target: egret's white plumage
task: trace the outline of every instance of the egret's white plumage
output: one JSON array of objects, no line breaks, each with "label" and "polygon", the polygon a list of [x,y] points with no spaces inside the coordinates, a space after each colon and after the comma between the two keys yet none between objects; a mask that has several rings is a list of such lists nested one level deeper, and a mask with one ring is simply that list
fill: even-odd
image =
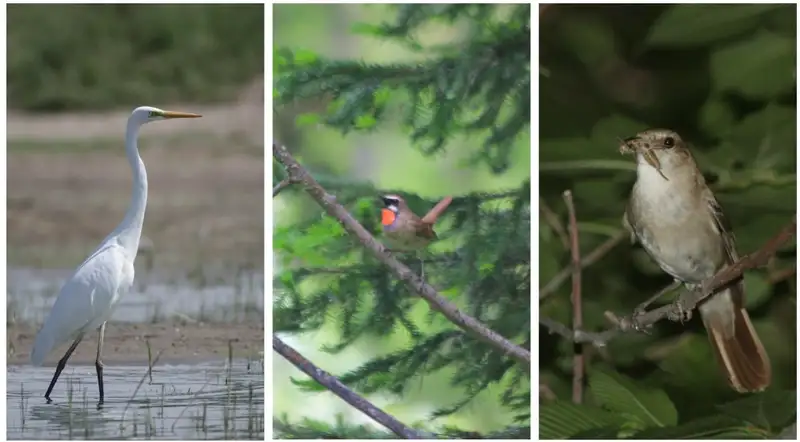
[{"label": "egret's white plumage", "polygon": [[37,367],[53,349],[68,341],[75,341],[58,365],[55,375],[45,396],[49,399],[49,395],[59,375],[71,353],[86,333],[98,328],[100,332],[96,362],[101,403],[103,398],[101,353],[105,322],[109,319],[119,299],[129,291],[134,281],[134,262],[138,249],[147,201],[148,184],[146,170],[138,151],[137,144],[138,131],[141,126],[152,121],[176,118],[195,118],[201,115],[167,111],[152,107],[144,106],[135,109],[128,120],[126,134],[126,155],[133,173],[132,199],[123,221],[106,237],[100,245],[76,270],[62,287],[54,305],[36,337],[30,360]]}]

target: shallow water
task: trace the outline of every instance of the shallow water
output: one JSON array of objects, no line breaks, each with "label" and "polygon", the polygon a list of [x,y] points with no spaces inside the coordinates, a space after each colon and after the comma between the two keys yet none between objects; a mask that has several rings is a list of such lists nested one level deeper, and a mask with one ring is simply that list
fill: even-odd
[{"label": "shallow water", "polygon": [[[264,304],[264,285],[263,274],[243,272],[226,272],[218,275],[208,274],[199,279],[158,277],[137,271],[136,281],[131,292],[122,297],[110,321],[135,322],[142,323],[170,319],[177,316],[209,321],[240,321],[263,318]],[[47,270],[16,268],[9,268],[7,274],[7,301],[9,321],[41,323],[51,308],[61,286],[74,270]]]},{"label": "shallow water", "polygon": [[144,366],[106,364],[104,371],[105,403],[98,409],[98,391],[94,365],[67,365],[51,395],[52,403],[48,405],[43,396],[53,375],[54,367],[8,366],[7,391],[7,439],[62,439],[66,438],[99,439],[132,438],[165,439],[264,439],[264,372],[263,361],[234,360],[231,365],[224,361],[190,364],[157,364],[153,369],[151,381]]}]

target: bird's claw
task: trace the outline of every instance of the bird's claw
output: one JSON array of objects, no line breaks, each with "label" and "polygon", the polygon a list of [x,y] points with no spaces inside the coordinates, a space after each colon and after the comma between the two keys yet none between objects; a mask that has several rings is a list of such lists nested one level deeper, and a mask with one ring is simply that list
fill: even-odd
[{"label": "bird's claw", "polygon": [[645,309],[641,305],[635,309],[630,317],[631,328],[636,331],[646,334],[651,334],[649,330],[644,326],[640,323],[639,318],[646,313]]},{"label": "bird's claw", "polygon": [[679,299],[674,302],[673,307],[669,315],[669,319],[674,322],[681,322],[682,324],[689,321],[692,317],[692,313],[691,309],[686,310],[683,300]]}]

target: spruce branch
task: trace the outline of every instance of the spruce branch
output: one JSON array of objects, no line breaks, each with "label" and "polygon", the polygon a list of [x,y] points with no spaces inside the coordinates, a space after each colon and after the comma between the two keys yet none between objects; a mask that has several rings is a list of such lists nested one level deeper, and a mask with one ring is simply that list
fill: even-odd
[{"label": "spruce branch", "polygon": [[318,367],[273,334],[273,349],[295,366],[346,402],[362,412],[400,437],[407,439],[426,439],[431,437],[409,427],[402,423],[347,387],[334,376]]},{"label": "spruce branch", "polygon": [[557,334],[576,343],[589,343],[597,347],[602,347],[621,332],[641,331],[664,318],[677,322],[685,320],[685,315],[694,310],[699,303],[730,283],[742,277],[745,271],[767,265],[771,258],[775,256],[779,249],[786,244],[795,236],[796,228],[796,214],[792,220],[758,250],[742,257],[732,264],[722,269],[712,277],[703,282],[699,290],[684,292],[676,302],[637,315],[633,314],[621,317],[607,311],[605,315],[615,325],[611,329],[598,333],[588,333],[576,328],[574,330],[552,319],[541,317],[538,323],[551,333]]},{"label": "spruce branch", "polygon": [[345,208],[336,202],[336,197],[328,193],[292,155],[284,146],[273,141],[273,157],[286,168],[288,178],[299,185],[331,216],[336,218],[350,234],[357,238],[365,248],[390,269],[395,276],[406,284],[413,293],[423,298],[433,310],[440,312],[451,322],[471,335],[515,359],[529,369],[531,361],[530,352],[505,338],[474,318],[462,312],[454,305],[397,259],[388,253],[384,246],[373,237]]}]

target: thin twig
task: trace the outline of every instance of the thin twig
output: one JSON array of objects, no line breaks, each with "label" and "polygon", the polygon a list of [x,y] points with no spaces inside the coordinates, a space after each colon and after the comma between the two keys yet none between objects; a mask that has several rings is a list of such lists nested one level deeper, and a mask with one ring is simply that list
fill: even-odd
[{"label": "thin twig", "polygon": [[790,278],[795,275],[796,271],[796,263],[792,263],[790,267],[780,270],[774,272],[770,274],[768,280],[770,284],[776,284]]},{"label": "thin twig", "polygon": [[350,389],[334,376],[319,368],[273,334],[273,349],[295,366],[336,395],[397,435],[406,439],[425,439],[430,438],[411,428],[402,423]]},{"label": "thin twig", "polygon": [[569,249],[569,241],[567,233],[564,227],[553,210],[548,206],[542,197],[539,198],[539,209],[545,222],[553,229],[561,241],[565,249]]},{"label": "thin twig", "polygon": [[[573,314],[572,324],[574,330],[579,330],[583,329],[582,312],[581,283],[581,262],[579,244],[579,235],[577,225],[577,218],[571,191],[567,190],[563,195],[564,200],[567,207],[569,221],[572,279],[572,291],[571,298]],[[573,360],[573,381],[572,388],[573,396],[572,398],[574,403],[578,404],[582,403],[585,365],[585,358],[583,345],[578,342],[575,346]]]},{"label": "thin twig", "polygon": [[614,335],[618,333],[618,329],[613,329],[602,332],[586,332],[582,330],[572,330],[567,326],[556,321],[545,317],[540,317],[539,324],[545,328],[551,334],[556,334],[566,339],[575,343],[585,343],[590,344],[598,348],[602,348],[606,346],[608,342]]},{"label": "thin twig", "polygon": [[292,184],[292,181],[288,178],[286,178],[278,183],[273,189],[273,198],[279,194],[284,189]]},{"label": "thin twig", "polygon": [[512,342],[473,317],[464,313],[454,304],[393,256],[387,252],[386,248],[371,235],[342,205],[337,203],[335,196],[327,192],[291,154],[285,147],[277,143],[273,143],[273,157],[285,166],[289,180],[302,185],[303,189],[331,216],[337,219],[348,232],[360,241],[363,247],[373,254],[373,256],[387,266],[396,277],[405,283],[412,293],[424,299],[432,309],[441,313],[451,322],[468,333],[521,363],[525,368],[530,369],[531,357],[529,351]]},{"label": "thin twig", "polygon": [[674,321],[683,321],[687,312],[691,312],[703,300],[725,286],[741,277],[746,270],[765,266],[781,247],[787,243],[795,236],[796,228],[796,214],[786,226],[758,250],[741,258],[730,266],[724,268],[703,283],[700,290],[686,292],[680,296],[677,302],[654,309],[637,316],[632,315],[620,317],[611,312],[606,312],[605,316],[614,324],[613,328],[601,333],[588,333],[571,330],[562,324],[547,318],[540,318],[539,323],[551,332],[558,334],[577,343],[591,343],[596,346],[601,347],[605,345],[620,332],[641,331],[664,318]]},{"label": "thin twig", "polygon": [[[629,235],[623,230],[610,238],[596,248],[582,259],[580,267],[584,269],[596,262]],[[540,289],[539,298],[540,302],[545,297],[555,292],[567,279],[571,275],[572,267],[565,267],[548,282],[545,286]]]}]

